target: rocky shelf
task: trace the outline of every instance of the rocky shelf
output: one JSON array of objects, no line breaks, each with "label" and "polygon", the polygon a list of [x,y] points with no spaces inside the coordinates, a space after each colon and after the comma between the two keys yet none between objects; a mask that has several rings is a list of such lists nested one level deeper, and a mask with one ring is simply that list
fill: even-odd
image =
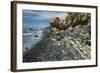
[{"label": "rocky shelf", "polygon": [[56,61],[71,60],[82,60],[91,59],[91,35],[90,33],[91,29],[90,31],[91,26],[90,23],[86,25],[77,25],[76,27],[72,27],[65,31],[61,31],[56,33],[55,32],[51,32],[50,29],[51,28],[46,28],[43,33],[44,35],[44,36],[40,42],[35,45],[35,46],[30,49],[32,50],[30,50],[24,54],[23,58],[23,62],[37,62],[52,61]]}]

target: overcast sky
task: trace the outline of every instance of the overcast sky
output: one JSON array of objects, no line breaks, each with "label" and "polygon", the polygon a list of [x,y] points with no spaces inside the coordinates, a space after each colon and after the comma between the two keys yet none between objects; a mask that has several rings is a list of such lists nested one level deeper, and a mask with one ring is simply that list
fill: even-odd
[{"label": "overcast sky", "polygon": [[23,10],[23,22],[24,26],[28,27],[29,26],[43,27],[49,26],[49,23],[48,23],[51,18],[55,16],[57,16],[63,19],[63,17],[64,19],[67,14],[67,12],[53,11],[45,11],[31,10]]}]

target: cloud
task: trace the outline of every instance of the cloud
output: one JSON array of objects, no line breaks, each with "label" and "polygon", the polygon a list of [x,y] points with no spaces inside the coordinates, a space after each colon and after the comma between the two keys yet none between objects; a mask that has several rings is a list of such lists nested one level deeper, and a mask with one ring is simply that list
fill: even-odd
[{"label": "cloud", "polygon": [[57,16],[61,18],[64,18],[67,14],[67,12],[59,12],[55,11],[57,12],[53,11],[43,11],[29,10],[23,10],[24,18],[29,18],[33,20],[48,20],[55,16]]}]

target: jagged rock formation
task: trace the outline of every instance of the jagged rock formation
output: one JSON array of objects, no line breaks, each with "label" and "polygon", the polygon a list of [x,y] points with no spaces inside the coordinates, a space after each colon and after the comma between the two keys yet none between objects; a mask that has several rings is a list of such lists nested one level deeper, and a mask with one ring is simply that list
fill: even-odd
[{"label": "jagged rock formation", "polygon": [[[85,16],[78,24],[78,21],[70,23],[71,25],[70,27],[65,30],[66,29],[62,30],[60,29],[55,26],[57,30],[61,30],[59,31],[53,32],[52,29],[52,25],[51,27],[47,27],[43,32],[43,36],[44,35],[41,41],[31,48],[32,49],[28,51],[28,52],[23,55],[23,62],[35,62],[50,61],[56,61],[71,60],[82,60],[91,59],[91,27],[90,18],[86,18],[88,19],[86,20]],[[77,17],[78,16],[74,17],[73,21],[77,18]],[[61,19],[58,19],[57,23],[59,23],[59,20]],[[68,18],[72,15],[68,14],[69,17]]]},{"label": "jagged rock formation", "polygon": [[54,17],[49,21],[51,22],[49,22],[51,26],[53,31],[64,30],[68,29],[70,27],[74,27],[78,25],[84,25],[90,23],[91,14],[89,13],[81,13],[69,12],[65,19],[61,19],[58,17]]}]

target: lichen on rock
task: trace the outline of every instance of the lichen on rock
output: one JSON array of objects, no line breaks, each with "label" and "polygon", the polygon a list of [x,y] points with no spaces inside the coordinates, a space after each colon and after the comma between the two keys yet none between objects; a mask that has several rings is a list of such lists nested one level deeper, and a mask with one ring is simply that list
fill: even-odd
[{"label": "lichen on rock", "polygon": [[65,19],[61,19],[58,17],[54,17],[49,21],[51,22],[49,22],[52,29],[54,28],[55,30],[55,28],[59,30],[65,30],[69,28],[70,27],[74,27],[78,25],[84,25],[90,23],[91,14],[89,13],[78,13],[72,12],[68,12],[68,14]]}]

